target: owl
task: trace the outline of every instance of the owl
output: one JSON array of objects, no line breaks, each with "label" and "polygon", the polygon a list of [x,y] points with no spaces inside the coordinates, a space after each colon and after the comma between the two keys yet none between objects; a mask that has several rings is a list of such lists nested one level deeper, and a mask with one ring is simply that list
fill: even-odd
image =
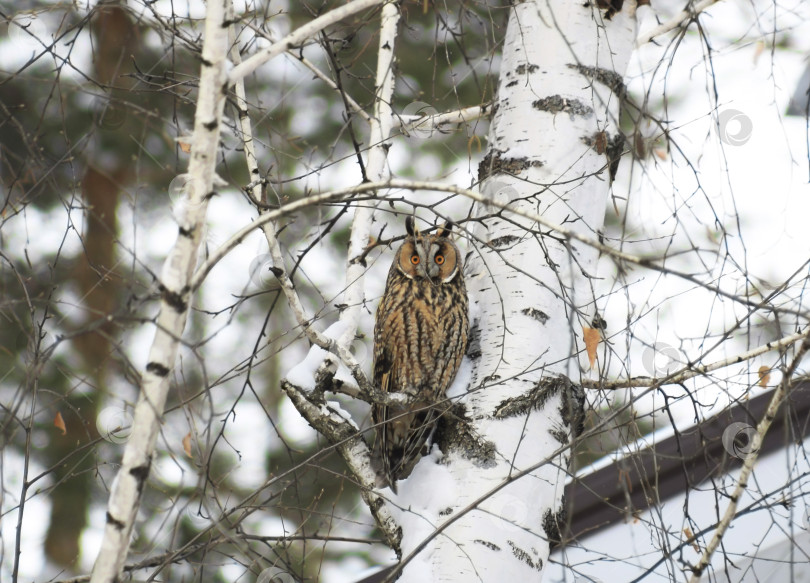
[{"label": "owl", "polygon": [[401,408],[379,405],[373,406],[372,415],[377,434],[377,443],[386,480],[396,494],[396,480],[407,477],[423,454],[423,450],[439,415],[448,407],[439,403],[454,380],[467,345],[468,329],[468,302],[462,269],[462,259],[458,248],[451,239],[452,223],[447,223],[433,235],[423,235],[415,228],[413,217],[406,219],[407,237],[398,250],[388,274],[385,290],[377,310],[374,332],[374,355],[373,378],[376,388],[388,393],[403,393],[408,396],[408,405]]}]

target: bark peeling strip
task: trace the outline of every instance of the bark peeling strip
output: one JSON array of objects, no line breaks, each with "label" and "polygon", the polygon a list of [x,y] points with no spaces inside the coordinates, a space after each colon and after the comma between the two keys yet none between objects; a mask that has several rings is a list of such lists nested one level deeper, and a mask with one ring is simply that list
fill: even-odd
[{"label": "bark peeling strip", "polygon": [[496,458],[497,448],[493,442],[485,440],[475,431],[467,415],[466,407],[460,403],[456,403],[445,413],[440,418],[435,440],[444,452],[452,450],[458,452],[465,458],[470,460],[478,466],[484,468],[492,468],[497,465]]},{"label": "bark peeling strip", "polygon": [[503,152],[492,148],[485,156],[478,166],[478,180],[482,181],[488,177],[500,174],[520,175],[524,170],[533,167],[538,168],[544,165],[540,160],[531,160],[527,158],[520,158],[502,157]]},{"label": "bark peeling strip", "polygon": [[622,98],[626,96],[626,88],[622,76],[614,71],[608,69],[597,67],[593,67],[580,64],[568,64],[567,67],[575,70],[584,76],[609,88],[613,93]]},{"label": "bark peeling strip", "polygon": [[568,113],[572,119],[577,116],[588,118],[592,117],[594,113],[593,108],[578,99],[566,98],[559,95],[553,95],[533,102],[532,106],[541,111],[546,111],[553,114],[564,112]]},{"label": "bark peeling strip", "polygon": [[540,379],[528,393],[517,397],[507,399],[501,402],[495,409],[493,416],[497,419],[503,419],[524,414],[534,409],[542,409],[548,400],[558,394],[560,390],[571,386],[571,381],[566,377],[562,375],[556,377],[549,377]]}]

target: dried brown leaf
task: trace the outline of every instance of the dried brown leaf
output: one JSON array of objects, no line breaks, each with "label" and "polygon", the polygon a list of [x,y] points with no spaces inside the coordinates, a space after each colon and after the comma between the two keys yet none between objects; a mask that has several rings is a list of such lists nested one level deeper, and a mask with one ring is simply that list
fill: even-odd
[{"label": "dried brown leaf", "polygon": [[583,336],[590,364],[590,368],[593,368],[596,360],[597,352],[597,347],[601,339],[601,335],[599,329],[588,327],[583,327]]},{"label": "dried brown leaf", "polygon": [[188,458],[193,458],[192,452],[191,445],[191,434],[190,432],[183,438],[182,443],[184,451]]},{"label": "dried brown leaf", "polygon": [[763,365],[758,369],[759,381],[759,385],[762,387],[767,387],[770,380],[770,371],[771,371],[770,367]]},{"label": "dried brown leaf", "polygon": [[61,431],[62,435],[66,435],[67,431],[66,429],[66,425],[60,411],[57,411],[53,422],[54,426]]}]

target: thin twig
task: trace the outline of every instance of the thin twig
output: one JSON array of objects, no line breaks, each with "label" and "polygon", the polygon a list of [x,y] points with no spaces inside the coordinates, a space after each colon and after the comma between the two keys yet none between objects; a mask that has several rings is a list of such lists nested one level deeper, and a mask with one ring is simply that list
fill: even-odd
[{"label": "thin twig", "polygon": [[696,18],[699,14],[719,0],[702,0],[693,4],[688,8],[680,12],[668,21],[641,34],[637,37],[636,44],[637,48],[646,44],[655,38],[671,31],[684,25],[684,23],[690,22]]},{"label": "thin twig", "polygon": [[755,357],[768,352],[785,348],[790,345],[807,338],[810,334],[810,327],[801,332],[796,333],[775,341],[770,342],[734,356],[704,366],[690,366],[679,373],[675,373],[664,378],[644,377],[636,377],[629,379],[610,382],[604,382],[597,380],[582,380],[582,386],[586,388],[609,390],[640,387],[659,386],[670,384],[678,384],[695,377],[702,376],[719,369],[750,360]]},{"label": "thin twig", "polygon": [[729,503],[723,516],[717,527],[715,533],[698,562],[692,569],[693,573],[689,583],[700,583],[702,574],[708,565],[714,552],[717,548],[735,516],[740,499],[748,484],[748,480],[758,459],[764,437],[776,416],[778,409],[786,397],[791,383],[791,379],[802,359],[810,348],[810,339],[805,338],[784,374],[780,383],[774,391],[764,416],[759,423],[752,439],[750,454],[746,457],[734,490],[729,497]]}]

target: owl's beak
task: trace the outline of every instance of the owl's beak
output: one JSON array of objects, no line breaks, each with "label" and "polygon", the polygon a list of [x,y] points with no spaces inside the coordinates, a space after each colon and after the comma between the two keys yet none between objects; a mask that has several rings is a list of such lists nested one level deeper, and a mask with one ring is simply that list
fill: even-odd
[{"label": "owl's beak", "polygon": [[428,279],[432,285],[436,286],[441,283],[440,272],[438,266],[433,265],[435,266],[431,266],[427,272]]}]

